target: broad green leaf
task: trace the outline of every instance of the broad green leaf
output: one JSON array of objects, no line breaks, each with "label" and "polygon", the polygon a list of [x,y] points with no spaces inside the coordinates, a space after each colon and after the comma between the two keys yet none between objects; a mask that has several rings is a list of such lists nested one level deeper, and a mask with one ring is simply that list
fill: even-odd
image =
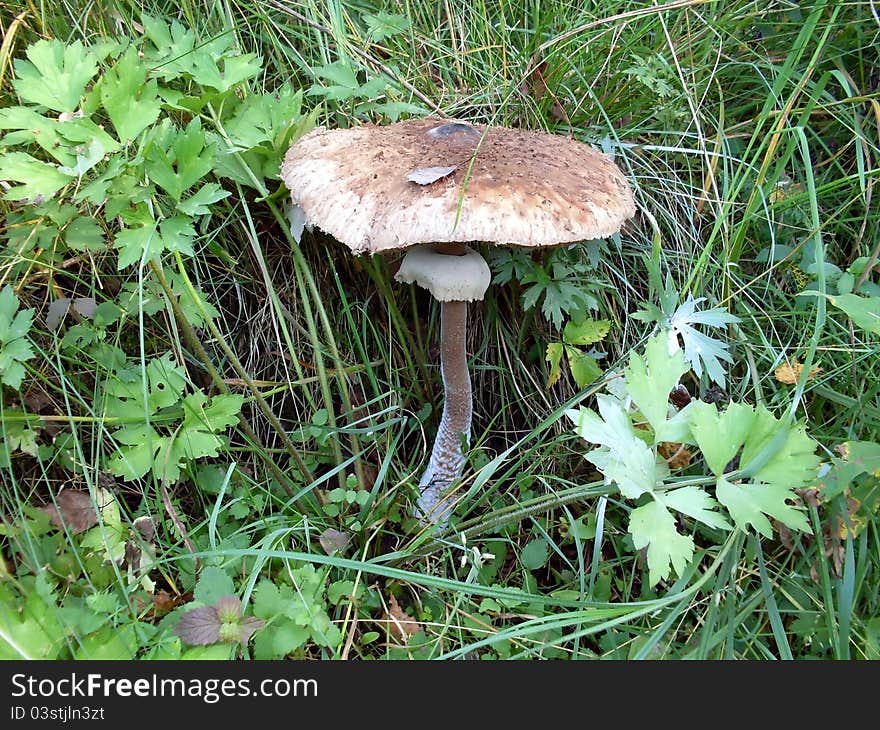
[{"label": "broad green leaf", "polygon": [[195,587],[193,596],[195,600],[205,605],[215,605],[220,598],[236,595],[233,580],[227,573],[217,566],[206,566],[200,573]]},{"label": "broad green leaf", "polygon": [[570,369],[575,382],[579,388],[583,388],[592,383],[602,376],[603,371],[597,363],[596,359],[574,347],[566,347],[565,349]]},{"label": "broad green leaf", "polygon": [[691,537],[679,534],[675,525],[675,518],[663,504],[653,501],[632,511],[628,530],[632,536],[634,547],[639,550],[647,546],[647,556],[650,584],[654,585],[668,578],[672,568],[680,576],[693,557],[694,543]]},{"label": "broad green leaf", "polygon": [[101,82],[100,89],[101,103],[111,119],[120,141],[124,144],[132,141],[144,130],[158,119],[161,107],[157,92],[157,84],[155,80],[146,81],[146,68],[139,58],[134,47],[130,46],[120,59],[105,75]]},{"label": "broad green leaf", "polygon": [[831,467],[822,477],[818,484],[824,500],[829,501],[842,494],[846,493],[857,478],[864,474],[868,474],[880,480],[880,444],[866,441],[848,441],[835,448],[841,454],[841,458],[834,458],[831,462]]},{"label": "broad green leaf", "polygon": [[785,502],[796,497],[787,487],[777,484],[757,484],[749,483],[733,484],[720,476],[716,486],[716,497],[729,511],[739,529],[746,531],[750,523],[763,535],[768,538],[772,537],[773,531],[771,524],[765,515],[771,516],[790,528],[813,534],[804,514]]},{"label": "broad green leaf", "polygon": [[140,479],[155,467],[157,454],[166,442],[152,427],[146,424],[139,424],[125,427],[114,434],[114,438],[121,444],[106,462],[106,468],[111,474],[126,480]]},{"label": "broad green leaf", "polygon": [[523,566],[530,570],[535,570],[544,566],[549,558],[549,547],[547,542],[542,536],[531,540],[524,546],[520,555],[520,560]]},{"label": "broad green leaf", "polygon": [[269,580],[263,579],[257,585],[253,593],[252,601],[253,607],[253,612],[256,617],[264,619],[271,619],[281,614],[283,603],[277,586]]},{"label": "broad green leaf", "polygon": [[71,249],[77,251],[90,251],[97,252],[105,249],[105,245],[102,228],[94,218],[79,216],[71,221],[64,230],[64,239],[67,246]]},{"label": "broad green leaf", "polygon": [[861,296],[850,293],[833,296],[828,296],[829,301],[836,307],[844,312],[859,328],[880,336],[880,298]]},{"label": "broad green leaf", "polygon": [[560,342],[551,342],[547,347],[545,359],[549,364],[549,370],[546,387],[551,388],[556,384],[561,376],[561,363],[563,352],[563,344]]},{"label": "broad green leaf", "polygon": [[[798,488],[810,483],[816,478],[820,459],[815,453],[816,447],[815,441],[807,435],[803,424],[789,425],[779,421],[763,405],[756,408],[756,415],[745,441],[741,458],[741,469],[748,471],[755,480],[782,485],[790,489]],[[762,457],[763,464],[758,465],[757,460]],[[769,455],[765,453],[765,449],[769,451]]]},{"label": "broad green leaf", "polygon": [[25,152],[16,151],[0,155],[0,179],[10,182],[18,182],[23,184],[11,188],[5,192],[4,198],[12,201],[23,200],[39,203],[52,198],[58,190],[65,186],[73,178],[72,174],[63,172],[55,165],[40,161]]},{"label": "broad green leaf", "polygon": [[680,350],[671,355],[667,338],[660,333],[651,338],[646,345],[644,359],[634,351],[631,352],[629,366],[624,370],[627,391],[635,404],[656,433],[667,419],[669,408],[668,396],[671,391],[678,383],[681,376],[689,370],[683,354]]},{"label": "broad green leaf", "polygon": [[86,87],[97,71],[96,57],[78,41],[67,44],[54,40],[39,40],[24,51],[27,59],[14,61],[16,76],[13,86],[21,99],[60,112],[73,112],[77,110]]},{"label": "broad green leaf", "polygon": [[191,67],[189,72],[197,83],[203,86],[213,88],[222,94],[243,81],[255,76],[260,72],[262,65],[261,59],[255,54],[250,53],[235,56],[226,55],[221,58],[215,59],[204,53],[193,53]]},{"label": "broad green leaf", "polygon": [[56,120],[47,118],[28,107],[17,106],[0,109],[0,130],[18,130],[4,136],[1,143],[3,147],[9,147],[35,143],[55,159],[60,165],[70,165],[75,162],[75,158],[71,153],[58,133],[57,128],[60,123]]},{"label": "broad green leaf", "polygon": [[693,401],[688,408],[692,433],[711,471],[717,476],[722,476],[727,465],[736,455],[745,442],[750,430],[755,422],[755,411],[751,406],[740,403],[730,403],[722,413],[718,412],[716,406],[702,401]]},{"label": "broad green leaf", "polygon": [[655,498],[663,503],[668,507],[691,517],[711,527],[721,529],[728,530],[732,527],[718,512],[714,511],[719,505],[716,501],[709,496],[702,488],[695,486],[687,486],[656,494]]},{"label": "broad green leaf", "polygon": [[596,343],[604,339],[607,335],[610,329],[610,322],[607,320],[586,319],[580,322],[569,321],[565,326],[563,333],[563,340],[566,344],[584,346]]}]

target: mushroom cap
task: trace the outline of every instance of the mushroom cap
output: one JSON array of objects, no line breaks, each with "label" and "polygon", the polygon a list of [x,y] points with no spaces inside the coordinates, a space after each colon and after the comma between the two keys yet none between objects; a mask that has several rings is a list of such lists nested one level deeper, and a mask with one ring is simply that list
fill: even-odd
[{"label": "mushroom cap", "polygon": [[348,246],[355,253],[374,253],[432,242],[473,242],[530,247],[551,246],[612,235],[636,212],[631,191],[621,171],[608,156],[590,146],[559,135],[427,118],[400,122],[384,126],[365,125],[348,129],[316,128],[290,147],[280,170],[293,202],[303,209],[307,223],[320,228]]},{"label": "mushroom cap", "polygon": [[395,276],[395,280],[405,283],[414,283],[428,290],[436,300],[443,302],[454,301],[482,301],[491,280],[491,273],[488,265],[480,254],[466,246],[463,255],[455,255],[438,252],[430,244],[413,248],[407,251]]}]

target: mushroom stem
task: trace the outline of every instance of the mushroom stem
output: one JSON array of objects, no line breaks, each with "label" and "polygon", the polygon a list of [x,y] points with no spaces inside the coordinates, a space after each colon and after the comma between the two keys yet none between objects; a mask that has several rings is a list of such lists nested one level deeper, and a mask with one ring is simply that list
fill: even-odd
[{"label": "mushroom stem", "polygon": [[467,302],[460,301],[441,302],[441,371],[444,388],[444,404],[442,416],[428,465],[420,480],[419,512],[429,521],[445,524],[454,505],[446,492],[461,476],[465,460],[462,448],[462,436],[465,444],[469,443],[472,413],[472,392],[466,352],[467,318]]}]

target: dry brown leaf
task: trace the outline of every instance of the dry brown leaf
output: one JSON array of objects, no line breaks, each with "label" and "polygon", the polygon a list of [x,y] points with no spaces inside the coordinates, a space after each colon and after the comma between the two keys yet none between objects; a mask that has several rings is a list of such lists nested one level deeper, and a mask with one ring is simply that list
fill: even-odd
[{"label": "dry brown leaf", "polygon": [[96,525],[98,521],[97,516],[88,493],[69,489],[65,489],[57,494],[55,502],[44,505],[39,508],[48,515],[52,524],[60,529],[65,526],[74,534],[78,534]]},{"label": "dry brown leaf", "polygon": [[390,635],[402,642],[406,642],[408,638],[422,630],[421,624],[408,615],[399,605],[394,595],[389,595],[388,600],[388,607],[382,619],[384,625],[387,629]]},{"label": "dry brown leaf", "polygon": [[658,447],[659,453],[666,461],[671,470],[676,470],[685,468],[689,466],[693,457],[692,453],[684,444],[668,442],[661,442]]},{"label": "dry brown leaf", "polygon": [[[779,366],[774,372],[774,376],[779,382],[790,385],[793,385],[797,383],[803,371],[803,364],[795,360],[793,364],[785,363]],[[817,375],[823,369],[819,366],[815,366],[809,372],[806,379],[809,380]]]}]

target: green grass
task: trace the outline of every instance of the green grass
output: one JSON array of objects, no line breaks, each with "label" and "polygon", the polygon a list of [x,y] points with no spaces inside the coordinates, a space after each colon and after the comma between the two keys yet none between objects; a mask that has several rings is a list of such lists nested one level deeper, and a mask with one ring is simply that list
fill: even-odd
[{"label": "green grass", "polygon": [[[43,37],[93,47],[107,36],[141,37],[141,12],[193,29],[200,43],[226,35],[234,52],[258,54],[261,71],[193,113],[162,111],[182,127],[194,116],[222,141],[233,104],[288,85],[304,91],[302,115],[331,127],[437,113],[466,120],[567,133],[611,152],[635,190],[638,214],[592,266],[585,247],[568,254],[572,281],[595,300],[591,316],[611,323],[600,365],[606,376],[581,388],[567,372],[549,389],[545,350],[563,335],[536,307],[523,310],[523,281],[492,287],[485,302],[471,307],[471,361],[475,396],[474,435],[452,529],[430,536],[409,515],[442,405],[437,359],[438,310],[423,291],[393,283],[390,259],[353,259],[342,245],[314,230],[296,244],[287,228],[284,187],[272,175],[254,185],[210,174],[229,193],[196,228],[193,255],[167,252],[118,271],[115,250],[66,251],[58,239],[18,240],[30,208],[5,200],[0,287],[11,284],[23,308],[36,310],[29,338],[34,350],[20,388],[4,386],[0,416],[9,454],[0,489],[3,599],[18,612],[0,618],[4,656],[231,657],[256,650],[226,644],[190,649],[174,634],[174,625],[193,598],[205,604],[231,586],[246,612],[268,622],[255,639],[269,655],[314,658],[879,658],[880,650],[878,478],[862,474],[843,492],[804,511],[817,538],[777,528],[772,538],[706,529],[685,518],[680,528],[696,540],[696,558],[682,571],[652,587],[644,558],[626,531],[632,505],[583,458],[588,449],[563,413],[574,406],[595,407],[595,396],[645,343],[653,325],[631,316],[660,297],[666,275],[683,302],[689,294],[737,315],[739,323],[710,333],[731,346],[725,396],[804,421],[829,464],[843,441],[880,442],[880,336],[855,325],[825,298],[858,258],[877,266],[880,222],[875,192],[880,158],[880,20],[868,2],[737,3],[678,1],[650,8],[643,3],[365,2],[69,2],[24,5],[0,52],[3,107],[19,104],[12,82],[28,45]],[[189,382],[187,392],[242,395],[242,419],[217,432],[229,439],[215,454],[185,460],[179,479],[115,477],[109,470],[125,425],[108,413],[103,394],[109,367],[82,345],[61,345],[75,323],[97,331],[94,320],[73,312],[56,330],[45,324],[49,304],[62,296],[118,303],[126,285],[137,294],[127,315],[99,330],[106,342],[122,351],[144,394],[146,365],[168,351]],[[53,529],[34,507],[52,502],[63,488],[85,490],[104,511],[89,533]],[[380,96],[325,101],[309,91],[337,61],[356,71],[359,84],[381,77],[389,83]],[[382,11],[408,19],[401,32],[377,41],[366,19]],[[822,370],[789,386],[774,378],[775,368],[794,360]],[[419,625],[414,637],[396,635],[388,610],[392,596]],[[880,304],[876,268],[851,277],[872,306]],[[328,556],[318,537],[329,528],[347,533],[345,550]],[[35,423],[35,454],[14,446],[11,437],[23,423]],[[119,219],[95,203],[89,207],[110,241]],[[173,435],[183,416],[157,410],[157,432]],[[103,553],[139,549],[145,572]],[[132,521],[146,515],[156,523],[155,540],[141,538]],[[712,383],[691,373],[682,380],[696,398]],[[678,476],[709,483],[701,458]],[[149,205],[168,208],[168,195],[155,189]]]}]

